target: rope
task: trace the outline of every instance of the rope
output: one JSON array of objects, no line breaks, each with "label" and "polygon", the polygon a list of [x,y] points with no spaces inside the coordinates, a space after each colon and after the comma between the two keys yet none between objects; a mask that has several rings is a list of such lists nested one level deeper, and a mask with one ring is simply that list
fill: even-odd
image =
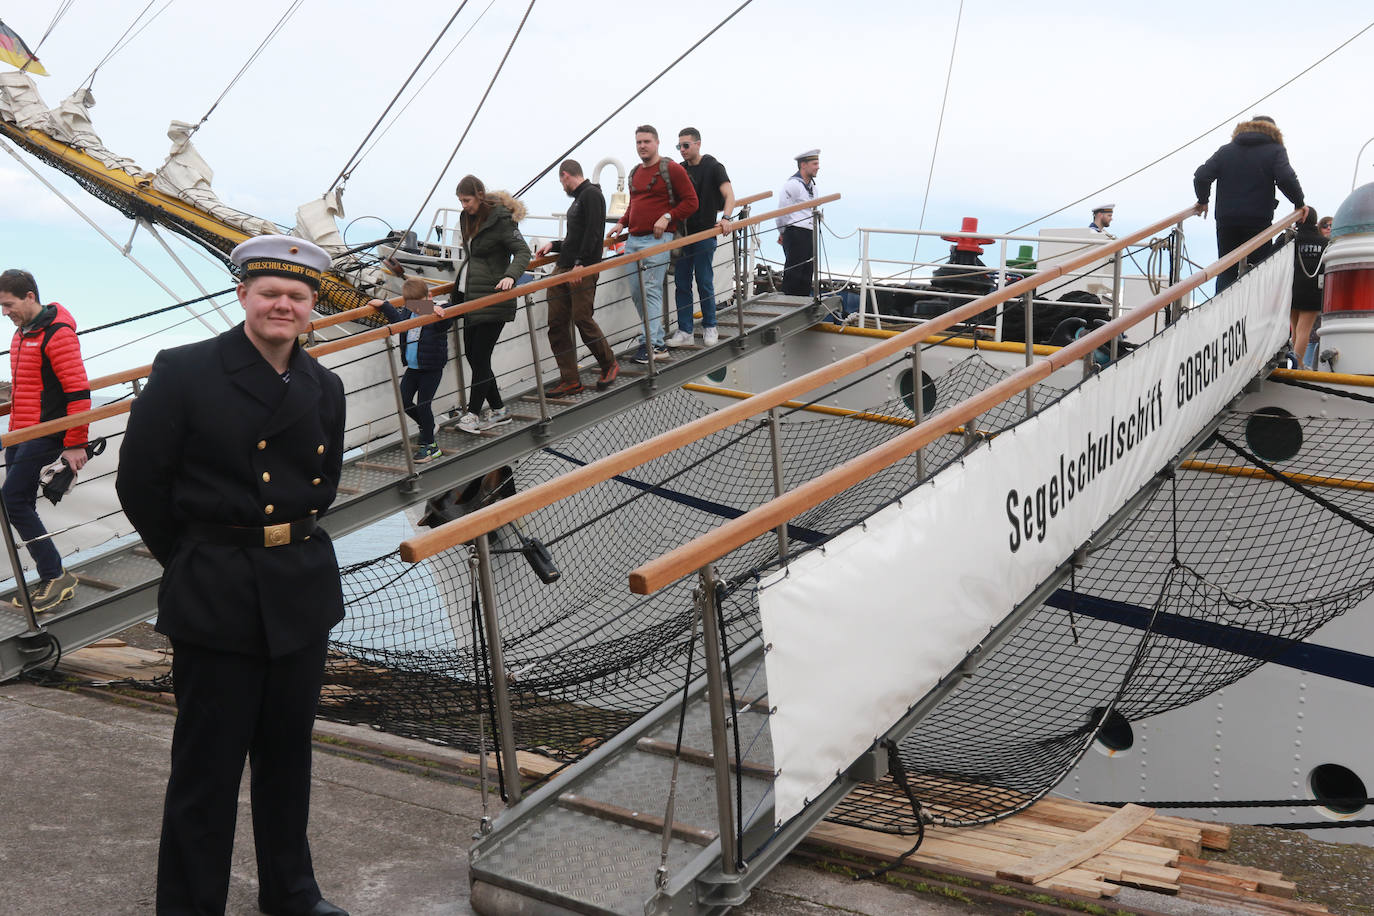
[{"label": "rope", "polygon": [[[114,321],[106,324],[74,331],[79,336],[112,328],[146,318],[151,317],[233,292],[236,287],[229,287],[227,289],[153,310]],[[0,356],[8,355],[10,351],[7,349],[0,352]]]},{"label": "rope", "polygon": [[599,123],[565,150],[517,191],[512,195],[518,198],[527,192],[582,144],[634,101],[683,60],[728,23],[739,13],[751,4],[754,0],[745,0],[738,7],[662,70]]},{"label": "rope", "polygon": [[[952,73],[957,47],[964,4],[963,0],[960,0],[948,64],[944,89],[937,125],[920,217],[917,231],[923,230],[927,208],[940,141],[950,85],[952,81]],[[918,235],[913,251],[912,261],[916,261],[921,239]]]},{"label": "rope", "polygon": [[305,0],[292,0],[291,4],[271,30],[254,51],[210,107],[188,134],[188,140],[208,119],[213,112],[269,44],[283,28]]},{"label": "rope", "polygon": [[446,173],[451,166],[497,80],[527,22],[536,0],[531,0],[505,52],[464,130],[444,167],[404,233],[403,237],[412,230],[431,201]]},{"label": "rope", "polygon": [[1276,480],[1292,488],[1314,502],[1369,534],[1374,534],[1374,526],[1366,522],[1309,489],[1289,478],[1279,470],[1225,437],[1218,432],[1215,437],[1217,441],[1270,475]]},{"label": "rope", "polygon": [[92,87],[94,79],[100,68],[118,53],[171,5],[174,0],[167,0],[167,3],[132,35],[129,34],[157,0],[150,0],[147,4],[106,54],[96,65],[83,83],[86,88]]},{"label": "rope", "polygon": [[1280,384],[1293,386],[1366,403],[1374,403],[1374,397],[1357,394],[1308,382],[1291,379],[1273,377],[1270,381]]},{"label": "rope", "polygon": [[51,35],[57,25],[73,5],[76,0],[64,0],[59,6],[45,31],[32,51],[33,58],[37,59],[39,50],[48,37]]},{"label": "rope", "polygon": [[462,0],[457,9],[420,59],[349,158],[340,172],[326,190],[326,194],[342,182],[346,182],[352,170],[360,161],[360,153],[387,114],[395,104],[452,25],[467,5],[468,0]]},{"label": "rope", "polygon": [[1374,27],[1374,22],[1371,22],[1329,52],[1272,90],[1196,136],[1141,167],[1059,208],[1011,229],[1008,233],[1014,233],[1080,204],[1138,175],[1193,145],[1278,93],[1326,61]]},{"label": "rope", "polygon": [[883,740],[883,744],[887,749],[889,770],[911,805],[917,826],[916,841],[911,847],[891,862],[866,874],[855,875],[853,880],[857,881],[881,877],[903,864],[905,860],[915,853],[923,843],[925,836],[925,820],[920,802],[916,797],[907,778],[905,765],[900,756],[897,743],[890,740]]}]

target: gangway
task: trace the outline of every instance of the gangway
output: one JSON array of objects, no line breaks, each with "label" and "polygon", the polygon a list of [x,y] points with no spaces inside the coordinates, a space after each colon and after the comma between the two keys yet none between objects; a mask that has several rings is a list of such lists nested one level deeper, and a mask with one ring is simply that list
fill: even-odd
[{"label": "gangway", "polygon": [[[422,466],[411,463],[408,437],[346,455],[337,501],[320,523],[335,539],[459,487],[537,450],[717,370],[731,362],[779,345],[840,309],[837,302],[767,293],[744,298],[745,285],[739,284],[734,301],[719,303],[720,341],[713,347],[678,351],[678,358],[638,368],[623,356],[620,381],[604,392],[590,384],[581,395],[545,399],[538,386],[509,393],[514,421],[497,434],[472,435],[453,429],[453,419],[439,425],[438,436],[445,457]],[[26,613],[10,604],[8,593],[0,602],[0,682],[27,670],[155,616],[161,567],[135,537],[125,543],[68,567],[82,583],[75,597],[32,627]],[[85,414],[6,435],[4,444],[102,418],[127,410],[128,401],[95,408]],[[365,331],[311,348],[317,356],[389,336],[425,318]],[[610,259],[563,277],[603,272],[669,248],[682,247],[714,229],[626,257]],[[449,314],[460,314],[505,298],[525,297],[528,310],[530,292],[552,285],[549,279],[462,305]],[[94,380],[92,388],[128,383],[147,375],[149,366]],[[364,308],[314,321],[318,327],[335,325],[373,309]],[[778,215],[777,211],[736,221],[735,232]],[[805,205],[815,206],[839,197],[831,195]]]},{"label": "gangway", "polygon": [[[420,564],[460,544],[475,542],[494,684],[494,718],[511,805],[480,837],[469,854],[473,906],[482,913],[718,913],[736,905],[853,787],[888,774],[887,746],[904,736],[987,659],[1025,616],[1060,590],[1084,553],[1122,525],[1212,433],[1229,403],[1270,368],[1285,338],[1292,259],[1278,255],[1251,271],[1245,282],[1184,313],[1181,298],[1274,237],[1299,216],[1290,214],[1227,256],[1097,330],[926,420],[916,397],[912,429],[627,571],[635,601],[691,602],[692,640],[702,630],[705,669],[657,708],[523,799],[515,766],[519,735],[510,709],[487,539],[495,529],[585,493],[687,445],[910,348],[919,378],[919,345],[949,326],[1192,215],[1191,207],[1091,254],[1037,274],[850,356],[403,542],[401,558]],[[788,530],[800,515],[1019,397],[1055,373],[1084,364],[1083,383],[929,474],[919,470],[903,498],[841,532]],[[756,569],[762,634],[734,649],[723,645],[722,580],[745,580]],[[1149,342],[1097,372],[1087,371],[1092,355],[1125,331],[1164,311],[1169,321]],[[920,598],[912,600],[912,582],[883,564],[922,555],[936,541],[948,541],[940,576],[922,578]],[[1067,453],[1078,499],[1069,505],[1062,460],[1054,470],[1053,452]],[[759,544],[777,530],[776,555],[758,565]],[[732,553],[750,545],[753,568],[732,561]],[[1052,489],[1048,511],[1033,495]]]}]

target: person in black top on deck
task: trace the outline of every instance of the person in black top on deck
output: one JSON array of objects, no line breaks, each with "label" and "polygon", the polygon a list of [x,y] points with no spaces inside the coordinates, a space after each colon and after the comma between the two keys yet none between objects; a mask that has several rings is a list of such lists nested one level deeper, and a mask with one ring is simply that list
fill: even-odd
[{"label": "person in black top on deck", "polygon": [[1315,322],[1322,309],[1323,295],[1321,284],[1323,255],[1328,242],[1326,235],[1319,229],[1316,211],[1309,207],[1306,217],[1297,229],[1294,247],[1295,262],[1292,289],[1290,330],[1296,369],[1304,368],[1305,353]]},{"label": "person in black top on deck", "polygon": [[[584,343],[596,359],[600,368],[596,388],[603,391],[613,383],[619,372],[618,362],[593,316],[598,274],[590,274],[578,280],[553,286],[548,289],[548,340],[560,371],[560,381],[545,391],[549,396],[568,396],[584,390],[579,374],[572,326],[576,325]],[[544,243],[535,253],[541,257],[555,251],[558,256],[552,275],[567,273],[575,268],[600,263],[603,254],[606,205],[601,187],[584,177],[580,162],[567,158],[559,167],[559,183],[574,201],[568,209],[565,239]]]},{"label": "person in black top on deck", "polygon": [[[1195,172],[1193,181],[1196,198],[1196,213],[1205,216],[1208,210],[1212,183],[1217,182],[1217,201],[1215,211],[1218,257],[1222,257],[1271,225],[1278,202],[1274,188],[1282,192],[1297,209],[1304,206],[1303,192],[1297,176],[1289,161],[1282,135],[1272,118],[1256,115],[1252,120],[1241,122],[1234,128],[1231,141],[1221,147]],[[1216,289],[1219,293],[1237,279],[1239,265],[1232,265],[1217,277]],[[1262,261],[1273,250],[1267,243],[1247,257],[1252,265]]]},{"label": "person in black top on deck", "polygon": [[[691,346],[694,338],[693,278],[699,291],[704,345],[709,347],[718,343],[713,267],[717,238],[712,236],[683,247],[678,253],[674,276],[678,330],[664,342],[669,347]],[[685,127],[680,131],[678,145],[685,169],[698,195],[698,209],[685,220],[685,233],[693,234],[718,225],[727,233],[735,203],[732,185],[724,165],[709,154],[701,154],[701,134],[695,127]]]}]

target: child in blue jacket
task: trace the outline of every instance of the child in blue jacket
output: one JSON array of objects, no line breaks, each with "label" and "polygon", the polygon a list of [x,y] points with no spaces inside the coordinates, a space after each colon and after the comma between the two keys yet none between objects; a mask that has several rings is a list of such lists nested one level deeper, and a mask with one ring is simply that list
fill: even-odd
[{"label": "child in blue jacket", "polygon": [[[436,440],[432,401],[440,383],[448,360],[447,338],[454,319],[448,319],[409,329],[405,334],[401,347],[405,371],[400,383],[403,405],[406,413],[419,426],[419,444],[413,455],[416,464],[428,463],[442,455]],[[391,323],[397,323],[430,312],[442,318],[445,311],[429,299],[427,286],[421,279],[413,278],[405,280],[402,290],[405,301],[404,307],[398,308],[383,300],[374,299],[370,303]]]}]

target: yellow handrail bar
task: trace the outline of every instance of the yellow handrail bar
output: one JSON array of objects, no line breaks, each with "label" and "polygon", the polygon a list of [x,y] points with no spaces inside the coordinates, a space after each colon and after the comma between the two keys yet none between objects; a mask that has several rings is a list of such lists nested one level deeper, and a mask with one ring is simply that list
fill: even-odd
[{"label": "yellow handrail bar", "polygon": [[1191,206],[1131,234],[1042,271],[855,353],[739,402],[586,465],[402,542],[401,559],[415,562],[473,538],[690,443],[756,415],[917,344],[970,317],[1031,290],[1048,281],[1110,255],[1196,213]]}]

